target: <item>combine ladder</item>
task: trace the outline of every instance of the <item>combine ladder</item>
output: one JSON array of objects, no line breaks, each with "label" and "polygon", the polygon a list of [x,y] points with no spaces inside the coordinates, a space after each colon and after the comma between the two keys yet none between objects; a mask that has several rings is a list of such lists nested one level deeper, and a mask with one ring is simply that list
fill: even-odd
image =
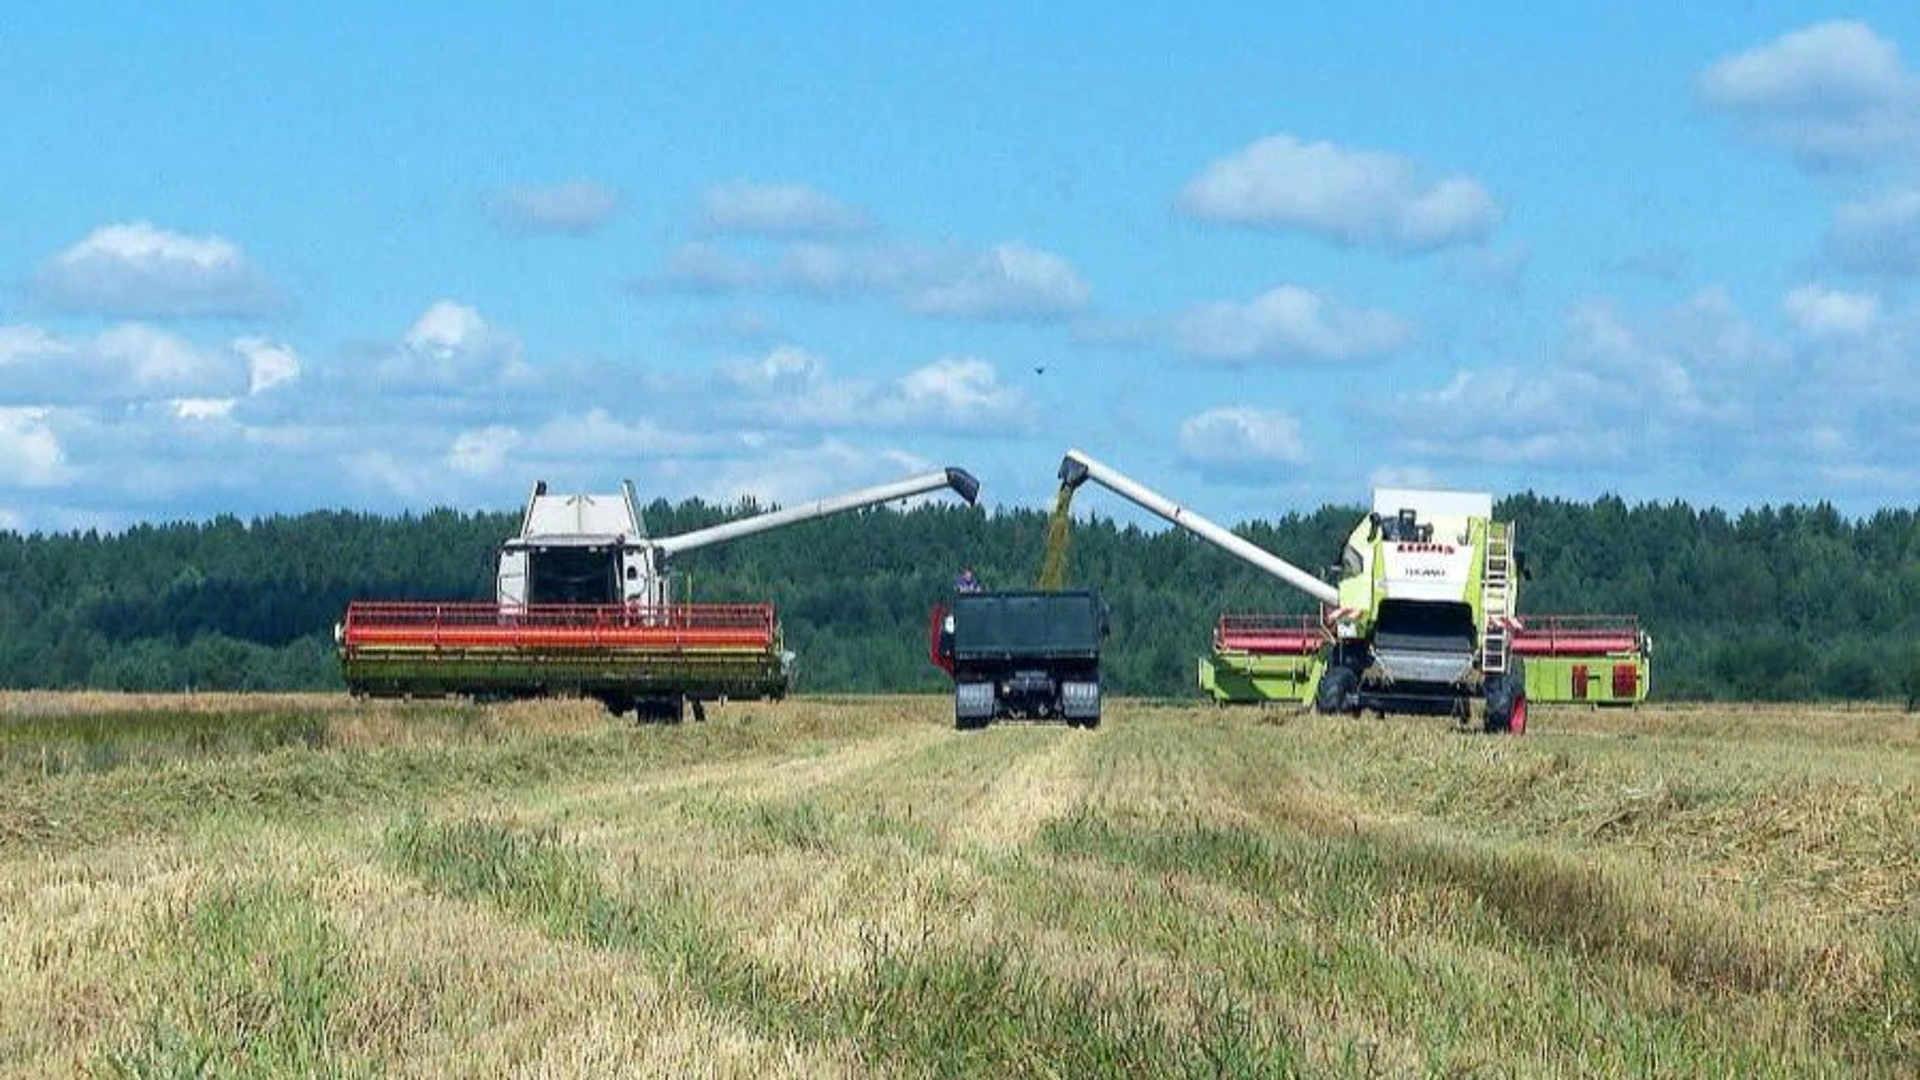
[{"label": "combine ladder", "polygon": [[1512,532],[1511,523],[1488,521],[1482,580],[1482,613],[1484,619],[1481,644],[1482,671],[1488,677],[1508,671],[1511,645],[1512,613]]}]

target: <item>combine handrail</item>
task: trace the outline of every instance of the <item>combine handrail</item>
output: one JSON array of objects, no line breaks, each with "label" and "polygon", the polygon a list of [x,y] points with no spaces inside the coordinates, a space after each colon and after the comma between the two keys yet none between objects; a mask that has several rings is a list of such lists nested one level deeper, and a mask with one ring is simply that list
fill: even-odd
[{"label": "combine handrail", "polygon": [[1213,637],[1213,647],[1217,650],[1235,651],[1253,653],[1303,655],[1316,652],[1332,639],[1319,616],[1269,613],[1223,613],[1217,620]]},{"label": "combine handrail", "polygon": [[1622,654],[1637,652],[1645,648],[1646,639],[1640,628],[1638,616],[1630,615],[1525,615],[1518,619],[1511,638],[1511,647],[1516,654],[1547,656]]}]

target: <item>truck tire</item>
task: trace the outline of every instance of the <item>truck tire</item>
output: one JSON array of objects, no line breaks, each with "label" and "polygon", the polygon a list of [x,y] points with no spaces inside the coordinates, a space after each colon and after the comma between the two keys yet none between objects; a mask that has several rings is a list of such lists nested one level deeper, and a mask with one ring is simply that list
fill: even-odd
[{"label": "truck tire", "polygon": [[1353,711],[1347,706],[1347,698],[1358,685],[1358,676],[1349,668],[1342,666],[1331,666],[1324,671],[1316,687],[1314,699],[1315,711],[1323,715],[1331,715]]},{"label": "truck tire", "polygon": [[978,730],[986,728],[999,710],[999,703],[991,683],[969,681],[956,683],[955,702],[955,729],[961,731]]}]

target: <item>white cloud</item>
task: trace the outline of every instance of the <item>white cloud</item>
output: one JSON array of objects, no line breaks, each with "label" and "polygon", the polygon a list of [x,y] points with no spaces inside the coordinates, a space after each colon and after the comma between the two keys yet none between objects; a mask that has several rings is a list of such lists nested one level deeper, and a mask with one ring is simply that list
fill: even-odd
[{"label": "white cloud", "polygon": [[1343,306],[1305,287],[1282,285],[1245,303],[1217,302],[1199,306],[1180,316],[1175,325],[1175,348],[1188,357],[1211,361],[1292,363],[1354,361],[1382,356],[1400,350],[1412,340],[1413,328],[1404,320],[1386,311]]},{"label": "white cloud", "polygon": [[516,338],[489,325],[474,307],[444,299],[432,304],[405,334],[400,343],[379,366],[381,376],[395,384],[441,388],[468,387],[524,376],[529,370],[522,357],[522,348]]},{"label": "white cloud", "polygon": [[1868,294],[1851,293],[1830,289],[1814,284],[1804,284],[1790,290],[1783,299],[1783,310],[1790,322],[1802,332],[1815,337],[1849,337],[1862,335],[1870,331],[1878,320],[1880,311],[1878,298]]},{"label": "white cloud", "polygon": [[1025,432],[1037,422],[1037,409],[1024,393],[1001,383],[994,365],[978,358],[943,358],[891,380],[842,379],[832,374],[823,360],[795,346],[780,346],[756,361],[733,363],[722,368],[723,387],[715,397],[730,404],[722,407],[734,415],[773,428],[855,431],[912,430],[934,432]]},{"label": "white cloud", "polygon": [[1445,486],[1433,469],[1419,465],[1398,465],[1390,464],[1377,467],[1368,475],[1369,488],[1400,488],[1427,489],[1440,488]]},{"label": "white cloud", "polygon": [[269,278],[249,262],[238,245],[215,235],[197,236],[167,231],[144,221],[102,226],[43,265],[26,287],[30,298],[41,306],[65,312],[122,317],[260,316],[282,305],[281,297]]},{"label": "white cloud", "polygon": [[973,258],[946,280],[934,278],[907,292],[906,305],[917,313],[964,319],[1042,319],[1070,314],[1086,306],[1091,290],[1067,260],[1058,255],[1015,243],[1000,244]]},{"label": "white cloud", "polygon": [[489,200],[490,213],[499,229],[513,235],[546,234],[585,236],[600,231],[621,211],[622,200],[618,192],[601,183],[578,179],[546,186],[515,185],[497,192]]},{"label": "white cloud", "polygon": [[670,428],[645,415],[623,420],[604,408],[595,407],[582,414],[556,416],[543,425],[528,442],[527,450],[558,459],[613,459],[638,460],[667,456],[702,456],[741,446],[740,434],[705,425],[698,417],[682,414],[680,428]]},{"label": "white cloud", "polygon": [[1785,34],[1766,44],[1716,62],[1699,76],[1696,90],[1705,104],[1735,117],[1754,140],[1785,149],[1803,164],[1811,167],[1868,166],[1920,147],[1920,79],[1903,66],[1896,46],[1863,21],[1842,20],[1821,23]]},{"label": "white cloud", "polygon": [[929,470],[932,466],[925,458],[894,448],[867,448],[832,438],[817,444],[776,449],[747,458],[667,470],[664,475],[693,484],[693,493],[711,502],[731,504],[748,497],[762,504],[792,505],[841,492],[890,481]]},{"label": "white cloud", "polygon": [[184,420],[200,420],[205,421],[230,419],[238,403],[236,399],[183,398],[174,400],[170,404],[177,418]]},{"label": "white cloud", "polygon": [[0,401],[28,405],[54,405],[163,400],[179,397],[220,397],[233,395],[245,381],[238,358],[199,347],[181,337],[146,324],[129,323],[112,326],[89,339],[63,339],[31,325],[0,326]]},{"label": "white cloud", "polygon": [[1920,490],[1920,473],[1909,465],[1920,456],[1920,385],[1909,374],[1920,343],[1920,306],[1889,313],[1872,297],[1807,285],[1790,292],[1782,307],[1799,332],[1786,340],[1767,335],[1743,314],[1724,290],[1706,288],[1678,305],[1631,313],[1606,300],[1588,300],[1567,311],[1562,335],[1537,362],[1458,371],[1437,387],[1359,403],[1360,418],[1380,437],[1379,452],[1410,468],[1465,465],[1506,485],[1536,485],[1542,472],[1589,476],[1604,472],[1614,484],[1648,479],[1716,492],[1715,499],[1813,499],[1849,494],[1906,502]]},{"label": "white cloud", "polygon": [[45,408],[0,407],[0,473],[10,478],[0,486],[32,488],[58,487],[69,479],[69,474],[62,446],[50,423],[50,410]]},{"label": "white cloud", "polygon": [[1183,189],[1178,202],[1185,212],[1201,220],[1267,229],[1305,231],[1344,245],[1373,247],[1398,252],[1421,252],[1486,238],[1502,220],[1503,209],[1477,180],[1463,174],[1429,180],[1413,162],[1392,153],[1346,149],[1327,142],[1304,142],[1286,133],[1259,140],[1233,154],[1212,162]]},{"label": "white cloud", "polygon": [[1534,252],[1529,244],[1522,242],[1501,247],[1485,246],[1457,249],[1445,255],[1438,271],[1444,279],[1465,285],[1516,293],[1521,290],[1526,270]]},{"label": "white cloud", "polygon": [[756,259],[710,243],[689,243],[676,248],[661,268],[635,283],[640,292],[676,291],[715,294],[747,292],[787,293],[824,298],[879,298],[915,315],[968,320],[1044,321],[1066,318],[1086,307],[1092,290],[1063,256],[1020,243],[1006,242],[982,250],[897,244],[892,245],[799,243],[784,246],[770,258]]},{"label": "white cloud", "polygon": [[446,465],[456,472],[475,477],[492,477],[501,473],[511,454],[522,442],[519,432],[509,426],[493,425],[476,431],[462,432],[454,440],[446,455]]},{"label": "white cloud", "polygon": [[232,349],[247,361],[249,372],[249,394],[256,394],[298,380],[302,367],[297,355],[291,346],[256,337],[243,337],[233,340]]},{"label": "white cloud", "polygon": [[1826,254],[1840,267],[1850,271],[1897,276],[1920,276],[1920,188],[1908,188],[1841,205],[1837,208],[1825,238]]},{"label": "white cloud", "polygon": [[1182,460],[1204,471],[1265,473],[1277,466],[1297,466],[1311,459],[1298,420],[1288,412],[1278,409],[1237,406],[1212,409],[1185,419],[1179,427],[1178,444]]},{"label": "white cloud", "polygon": [[865,231],[872,225],[866,214],[818,190],[805,185],[737,182],[712,187],[702,194],[700,220],[705,230],[719,234],[784,239],[849,235]]}]

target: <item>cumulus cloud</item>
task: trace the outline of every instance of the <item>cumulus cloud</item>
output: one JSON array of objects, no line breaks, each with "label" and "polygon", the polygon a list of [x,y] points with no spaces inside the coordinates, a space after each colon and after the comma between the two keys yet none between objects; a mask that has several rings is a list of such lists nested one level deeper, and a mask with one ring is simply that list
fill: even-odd
[{"label": "cumulus cloud", "polygon": [[511,235],[548,234],[584,237],[600,231],[620,213],[623,202],[618,192],[602,183],[577,179],[546,186],[514,185],[496,192],[488,200],[489,211],[497,227]]},{"label": "cumulus cloud", "polygon": [[1895,45],[1862,21],[1836,20],[1793,31],[1763,45],[1718,61],[1698,76],[1696,90],[1704,104],[1737,120],[1745,134],[1757,141],[1784,149],[1804,165],[1817,168],[1869,166],[1920,147],[1920,78],[1905,67]]},{"label": "cumulus cloud", "polygon": [[709,501],[728,505],[749,498],[761,504],[792,505],[835,493],[883,483],[928,470],[933,466],[923,457],[892,447],[870,448],[831,438],[815,444],[778,448],[743,459],[714,463],[700,463],[688,469],[668,468],[663,474],[676,481],[692,481],[695,494]]},{"label": "cumulus cloud", "polygon": [[237,399],[230,398],[220,399],[190,398],[173,400],[170,404],[176,416],[184,420],[223,420],[230,419],[238,403]]},{"label": "cumulus cloud", "polygon": [[1829,258],[1842,269],[1857,272],[1895,276],[1920,276],[1920,188],[1893,191],[1863,200],[1844,204],[1836,210],[1825,238],[1825,249]]},{"label": "cumulus cloud", "polygon": [[781,239],[845,236],[866,231],[872,226],[867,214],[807,185],[737,182],[714,186],[703,192],[699,221],[704,230],[716,234]]},{"label": "cumulus cloud", "polygon": [[1440,276],[1455,283],[1516,294],[1521,291],[1525,273],[1533,254],[1531,246],[1523,242],[1500,247],[1486,246],[1457,249],[1447,254],[1440,265]]},{"label": "cumulus cloud", "polygon": [[6,487],[42,488],[55,487],[67,482],[69,472],[62,446],[49,421],[51,410],[42,408],[0,407],[0,471],[11,478]]},{"label": "cumulus cloud", "polygon": [[1879,300],[1875,296],[1830,289],[1811,283],[1792,288],[1783,299],[1782,308],[1789,321],[1802,332],[1813,337],[1855,337],[1869,332],[1879,319]]},{"label": "cumulus cloud", "polygon": [[28,405],[66,405],[165,400],[180,397],[221,397],[234,395],[246,385],[243,364],[236,355],[200,347],[177,335],[147,324],[129,323],[114,325],[89,338],[65,339],[34,326],[0,326],[0,402]]},{"label": "cumulus cloud", "polygon": [[1274,230],[1300,230],[1343,244],[1412,254],[1485,239],[1500,223],[1504,210],[1478,181],[1464,173],[1431,179],[1415,163],[1392,153],[1342,148],[1326,141],[1306,142],[1286,133],[1263,138],[1231,155],[1213,161],[1182,189],[1178,205],[1189,215],[1204,221]]},{"label": "cumulus cloud", "polygon": [[1704,289],[1683,302],[1650,311],[1628,311],[1607,300],[1587,300],[1567,310],[1561,335],[1536,363],[1458,370],[1437,387],[1359,403],[1359,413],[1382,438],[1381,453],[1411,466],[1463,465],[1511,478],[1501,482],[1532,484],[1542,470],[1587,475],[1600,468],[1619,478],[1663,476],[1721,491],[1721,498],[1826,498],[1843,491],[1905,500],[1920,489],[1920,473],[1909,466],[1920,453],[1920,388],[1910,376],[1911,357],[1920,346],[1920,307],[1889,313],[1873,297],[1809,285],[1791,290],[1781,304],[1797,335],[1779,340],[1757,327],[1721,289]]},{"label": "cumulus cloud", "polygon": [[1084,307],[1091,291],[1064,257],[1020,244],[999,244],[955,267],[951,277],[935,277],[908,291],[906,305],[918,313],[957,318],[1013,319],[1041,319],[1065,315]]},{"label": "cumulus cloud", "polygon": [[1175,347],[1185,356],[1206,361],[1292,363],[1355,361],[1383,356],[1405,347],[1414,337],[1411,324],[1387,311],[1344,306],[1304,286],[1281,285],[1245,303],[1217,302],[1197,306],[1175,320]]},{"label": "cumulus cloud", "polygon": [[680,245],[659,269],[635,284],[641,292],[679,291],[716,295],[747,292],[786,293],[827,299],[880,298],[913,315],[967,320],[1046,321],[1064,318],[1086,307],[1092,289],[1063,256],[1013,241],[981,249],[892,245],[791,244],[766,259],[740,254],[713,243],[698,242]]},{"label": "cumulus cloud", "polygon": [[515,429],[500,425],[493,425],[479,430],[463,432],[456,436],[445,457],[447,466],[456,472],[475,477],[491,477],[500,474],[514,450],[521,444],[521,437]]},{"label": "cumulus cloud", "polygon": [[1441,488],[1445,486],[1438,473],[1429,467],[1418,465],[1390,464],[1377,467],[1369,474],[1368,485],[1372,488]]},{"label": "cumulus cloud", "polygon": [[240,337],[232,343],[232,349],[245,359],[249,373],[249,393],[256,394],[298,380],[301,370],[299,358],[291,346],[258,337]]},{"label": "cumulus cloud", "polygon": [[39,306],[63,312],[129,318],[169,318],[202,316],[253,317],[269,313],[283,304],[276,286],[231,242],[216,235],[196,236],[169,231],[142,221],[102,226],[43,265],[27,284],[28,297]]},{"label": "cumulus cloud", "polygon": [[1178,445],[1182,461],[1202,471],[1230,473],[1267,473],[1275,467],[1306,464],[1310,457],[1297,419],[1285,410],[1244,406],[1214,408],[1185,419],[1179,428]]},{"label": "cumulus cloud", "polygon": [[1030,431],[1037,421],[1037,408],[1023,393],[1002,383],[993,364],[977,358],[942,358],[890,380],[844,378],[834,375],[822,359],[796,346],[780,346],[758,360],[728,364],[723,370],[723,396],[736,416],[770,427],[842,431],[1017,432]]},{"label": "cumulus cloud", "polygon": [[393,385],[432,388],[460,387],[494,383],[527,374],[520,343],[514,336],[493,327],[471,306],[444,299],[433,303],[413,324],[396,347],[379,364],[379,374]]}]

